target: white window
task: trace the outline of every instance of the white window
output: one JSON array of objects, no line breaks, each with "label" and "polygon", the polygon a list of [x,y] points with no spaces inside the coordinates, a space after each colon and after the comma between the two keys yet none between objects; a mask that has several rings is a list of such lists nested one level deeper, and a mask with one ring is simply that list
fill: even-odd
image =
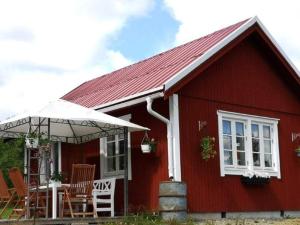
[{"label": "white window", "polygon": [[262,173],[280,178],[279,146],[278,141],[278,119],[269,118],[243,114],[222,111],[218,111],[219,141],[220,156],[221,172],[221,176],[225,176],[226,174],[235,175],[243,175],[248,171],[252,171],[258,173]]},{"label": "white window", "polygon": [[[103,138],[100,139],[100,156],[101,178],[107,178],[111,177],[122,178],[124,177],[124,156],[125,158],[124,151],[124,134],[117,134],[119,135],[114,135]],[[130,133],[128,133],[128,179],[131,179],[131,160],[130,139]],[[127,115],[119,118],[129,121],[131,117],[130,115]]]}]

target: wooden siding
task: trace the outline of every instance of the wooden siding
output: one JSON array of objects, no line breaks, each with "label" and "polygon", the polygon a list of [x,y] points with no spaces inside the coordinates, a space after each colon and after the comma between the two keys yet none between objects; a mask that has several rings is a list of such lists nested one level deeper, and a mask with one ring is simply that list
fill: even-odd
[{"label": "wooden siding", "polygon": [[[300,186],[300,159],[296,157],[294,150],[297,145],[291,142],[291,132],[300,132],[300,103],[299,92],[287,77],[287,73],[257,36],[252,35],[227,53],[180,90],[179,94],[182,173],[182,179],[187,183],[188,191],[188,211],[193,212],[218,212],[251,211],[292,210],[300,210],[299,190]],[[248,187],[241,184],[239,176],[220,176],[220,169],[219,154],[213,159],[206,162],[202,160],[199,146],[201,137],[207,135],[217,137],[216,149],[218,150],[218,135],[217,110],[222,110],[271,117],[280,119],[279,126],[280,159],[282,179],[272,178],[270,183],[262,187]],[[198,120],[207,122],[207,126],[199,132],[198,127]],[[195,70],[195,74],[200,72]]]}]

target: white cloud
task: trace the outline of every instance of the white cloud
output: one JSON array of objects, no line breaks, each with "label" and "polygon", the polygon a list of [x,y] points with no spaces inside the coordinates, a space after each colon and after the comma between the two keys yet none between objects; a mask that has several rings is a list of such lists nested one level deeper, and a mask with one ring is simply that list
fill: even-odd
[{"label": "white cloud", "polygon": [[82,0],[49,0],[45,1],[35,0],[9,0],[11,1],[0,1],[0,120],[8,116],[28,109],[33,105],[40,105],[54,98],[58,98],[82,82],[100,75],[105,72],[124,66],[131,62],[120,53],[110,50],[108,44],[110,40],[126,23],[129,18],[142,16],[146,14],[153,5],[153,0],[116,0],[112,1],[102,0],[92,0],[88,1]]},{"label": "white cloud", "polygon": [[300,68],[300,28],[298,30],[300,18],[300,4],[298,1],[290,0],[283,1],[279,0],[268,1],[254,0],[249,1],[231,0],[224,1],[220,0],[201,1],[195,0],[187,0],[183,1],[179,0],[164,0],[164,2],[173,16],[180,24],[180,26],[175,41],[175,45],[186,42],[204,35],[234,23],[257,15],[260,19],[294,63]]}]

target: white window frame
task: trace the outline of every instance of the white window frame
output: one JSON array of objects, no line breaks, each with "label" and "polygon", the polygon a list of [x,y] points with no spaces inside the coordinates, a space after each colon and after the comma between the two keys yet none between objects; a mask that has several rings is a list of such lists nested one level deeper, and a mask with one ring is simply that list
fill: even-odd
[{"label": "white window frame", "polygon": [[[123,179],[124,177],[124,170],[113,171],[109,172],[107,170],[107,139],[105,136],[104,138],[100,138],[100,175],[101,179],[108,178],[112,178]],[[130,132],[128,132],[128,179],[131,180],[132,178],[131,159],[131,143]],[[128,121],[132,120],[131,119],[131,114],[127,114],[118,118]],[[119,135],[115,135],[115,137],[116,147],[119,148]]]},{"label": "white window frame", "polygon": [[[246,114],[217,110],[218,120],[219,145],[220,163],[220,170],[221,176],[230,175],[244,175],[248,171],[255,171],[253,172],[268,174],[268,176],[273,177],[281,178],[280,165],[279,145],[278,134],[278,125],[279,119]],[[245,143],[245,154],[246,166],[239,166],[233,162],[234,165],[225,165],[224,162],[223,136],[223,120],[227,120],[239,122],[240,121],[244,122],[247,129],[244,130],[246,138]],[[251,125],[253,123],[257,123],[261,125],[269,125],[272,129],[272,151],[272,167],[257,167],[253,166],[252,146]],[[262,151],[260,154],[264,154]],[[234,154],[232,158],[235,158]],[[234,147],[233,145],[233,150],[235,150]],[[260,162],[263,164],[263,161]]]}]

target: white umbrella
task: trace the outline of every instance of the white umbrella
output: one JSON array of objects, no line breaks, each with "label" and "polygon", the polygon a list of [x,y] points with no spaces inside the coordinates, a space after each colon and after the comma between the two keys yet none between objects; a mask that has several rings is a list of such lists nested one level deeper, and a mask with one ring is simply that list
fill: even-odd
[{"label": "white umbrella", "polygon": [[148,130],[150,129],[120,119],[70,102],[60,99],[51,102],[40,109],[35,111],[19,115],[0,122],[0,137],[5,138],[5,137],[16,138],[28,133],[33,132],[37,133],[49,138],[52,141],[59,141],[71,143],[82,143],[101,137],[123,133],[125,137],[123,141],[126,141],[124,145],[125,149],[124,154],[125,154],[124,171],[124,214],[127,215],[128,205],[128,185],[127,144],[127,132]]},{"label": "white umbrella", "polygon": [[109,134],[122,133],[123,128],[127,127],[129,132],[147,130],[149,129],[129,122],[79,105],[60,99],[51,102],[40,109],[35,111],[19,115],[0,122],[0,137],[18,137],[21,135],[27,134],[29,130],[38,132],[48,136],[48,132],[52,141],[59,141],[71,143],[82,143],[101,137],[108,136]]}]

